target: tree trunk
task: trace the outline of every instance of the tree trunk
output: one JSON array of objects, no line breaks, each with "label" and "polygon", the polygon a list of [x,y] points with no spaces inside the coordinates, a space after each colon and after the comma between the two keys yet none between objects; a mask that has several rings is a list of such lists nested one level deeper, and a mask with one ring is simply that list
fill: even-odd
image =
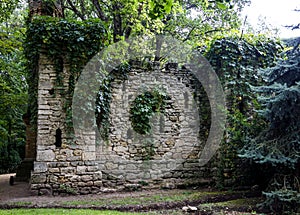
[{"label": "tree trunk", "polygon": [[122,18],[120,14],[120,5],[117,3],[116,2],[113,6],[113,38],[115,44],[117,42],[121,39],[118,37],[122,36]]},{"label": "tree trunk", "polygon": [[59,17],[63,17],[63,12],[62,1],[60,0],[55,1],[57,2],[51,2],[40,0],[29,0],[29,19],[31,20],[33,16],[38,15],[48,16]]}]

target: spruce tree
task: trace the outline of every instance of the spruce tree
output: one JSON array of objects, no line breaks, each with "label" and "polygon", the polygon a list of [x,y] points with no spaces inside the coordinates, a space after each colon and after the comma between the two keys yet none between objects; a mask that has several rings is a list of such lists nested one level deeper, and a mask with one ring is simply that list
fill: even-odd
[{"label": "spruce tree", "polygon": [[300,179],[299,174],[300,170],[300,47],[300,38],[285,41],[291,48],[283,54],[283,59],[278,62],[276,66],[262,70],[262,74],[267,84],[263,86],[253,89],[260,93],[260,100],[262,107],[261,113],[268,123],[267,128],[261,132],[259,136],[244,147],[240,155],[241,157],[245,157],[251,159],[265,167],[271,169],[272,174],[268,175],[270,181],[268,187],[264,193],[266,197],[265,206],[277,213],[284,213],[299,212],[300,204]]}]

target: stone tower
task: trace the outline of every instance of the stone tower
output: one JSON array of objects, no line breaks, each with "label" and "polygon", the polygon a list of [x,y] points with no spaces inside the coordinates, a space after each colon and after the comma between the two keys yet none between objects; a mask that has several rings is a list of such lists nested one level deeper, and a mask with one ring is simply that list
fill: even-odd
[{"label": "stone tower", "polygon": [[[102,184],[101,180],[102,176],[95,162],[95,132],[91,131],[83,132],[76,140],[70,136],[70,129],[67,123],[67,108],[71,99],[69,95],[69,82],[70,72],[67,60],[64,56],[58,56],[61,71],[56,71],[56,64],[52,60],[47,57],[48,50],[44,49],[39,51],[38,62],[38,66],[35,72],[37,77],[37,103],[36,142],[32,145],[36,148],[34,152],[35,158],[31,175],[31,189],[33,194],[40,195],[56,195],[60,193],[81,194],[95,193],[99,191]],[[43,1],[30,1],[30,17],[37,15],[45,15],[56,16],[61,13],[54,13],[48,14],[48,12],[53,10],[44,9]]]},{"label": "stone tower", "polygon": [[99,192],[101,185],[101,173],[95,163],[95,133],[92,131],[83,133],[80,138],[74,139],[68,136],[68,128],[66,122],[66,104],[70,98],[66,96],[68,89],[69,72],[67,63],[63,63],[63,74],[59,74],[62,78],[62,85],[57,86],[57,73],[54,68],[54,64],[46,56],[42,51],[39,58],[38,81],[38,107],[37,130],[37,143],[36,160],[34,163],[34,169],[31,176],[31,188],[34,194],[42,195],[43,194],[56,194],[65,192],[74,194],[77,193],[83,194]]}]

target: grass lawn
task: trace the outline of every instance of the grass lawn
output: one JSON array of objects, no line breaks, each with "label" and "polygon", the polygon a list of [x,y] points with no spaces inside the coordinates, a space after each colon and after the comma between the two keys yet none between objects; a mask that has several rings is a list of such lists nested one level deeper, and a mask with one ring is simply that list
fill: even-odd
[{"label": "grass lawn", "polygon": [[104,198],[100,198],[96,200],[81,200],[65,201],[61,203],[61,205],[70,206],[86,205],[87,207],[88,205],[95,206],[106,206],[108,205],[113,206],[136,205],[144,205],[165,202],[177,202],[187,200],[195,200],[200,199],[206,197],[225,194],[229,194],[230,192],[229,191],[217,192],[198,192],[193,190],[189,191],[181,190],[177,190],[176,192],[164,193],[159,194],[151,195],[150,196],[146,194],[145,195],[133,196],[119,198],[117,197],[113,199]]},{"label": "grass lawn", "polygon": [[29,215],[57,215],[55,214],[62,215],[60,214],[67,215],[136,215],[137,213],[120,212],[116,211],[102,211],[83,209],[11,209],[9,210],[0,210],[0,215]]}]

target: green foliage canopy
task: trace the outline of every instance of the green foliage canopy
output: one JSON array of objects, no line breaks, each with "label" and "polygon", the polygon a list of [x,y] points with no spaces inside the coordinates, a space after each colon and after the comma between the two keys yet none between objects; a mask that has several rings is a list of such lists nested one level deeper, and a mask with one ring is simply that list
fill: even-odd
[{"label": "green foliage canopy", "polygon": [[48,0],[45,2],[52,3],[54,9],[59,11],[58,14],[65,18],[72,18],[84,20],[91,18],[98,18],[104,23],[108,36],[109,42],[115,42],[133,36],[144,34],[170,34],[177,37],[182,40],[191,40],[195,43],[203,42],[206,39],[210,38],[212,34],[224,32],[239,27],[240,23],[238,15],[245,4],[250,2],[247,0],[215,0],[211,1],[205,0],[191,0],[187,1],[175,0],[160,1],[148,0],[144,1],[140,0],[129,0],[96,1],[92,0],[76,1],[72,0],[64,1]]},{"label": "green foliage canopy", "polygon": [[[24,20],[21,14],[17,13],[13,14],[8,18],[9,15],[7,11],[7,17],[2,19],[0,26],[0,105],[0,173],[6,173],[14,170],[20,162],[22,157],[24,157],[25,133],[25,127],[21,116],[26,112],[27,94],[27,86],[25,78],[24,65],[25,60],[23,54],[22,44],[24,40],[24,32],[25,30],[23,26]],[[2,8],[7,5],[3,4]]]},{"label": "green foliage canopy", "polygon": [[10,18],[11,15],[18,5],[19,1],[20,0],[0,0],[0,22],[2,22]]}]

